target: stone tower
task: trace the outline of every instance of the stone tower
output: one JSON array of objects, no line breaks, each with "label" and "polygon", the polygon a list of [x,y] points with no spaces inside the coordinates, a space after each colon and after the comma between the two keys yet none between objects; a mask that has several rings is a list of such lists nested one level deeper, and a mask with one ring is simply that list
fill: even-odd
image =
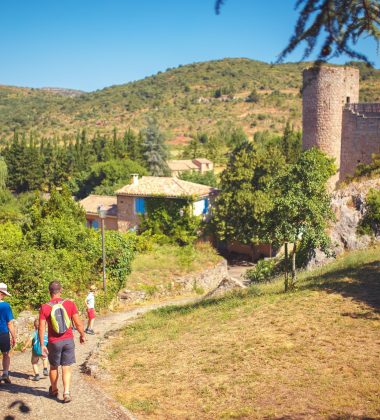
[{"label": "stone tower", "polygon": [[[304,70],[303,75],[303,148],[308,149],[313,147],[317,147],[329,155],[335,158],[336,164],[339,169],[341,165],[341,151],[343,123],[343,111],[347,103],[359,103],[359,70],[351,67],[334,67],[322,66]],[[331,185],[334,186],[340,178],[340,173],[338,172],[331,181]]]}]

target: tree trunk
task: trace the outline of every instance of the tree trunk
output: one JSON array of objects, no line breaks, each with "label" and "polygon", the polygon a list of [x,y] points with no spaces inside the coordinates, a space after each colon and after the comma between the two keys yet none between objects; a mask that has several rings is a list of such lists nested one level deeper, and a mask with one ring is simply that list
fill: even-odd
[{"label": "tree trunk", "polygon": [[295,241],[293,245],[292,260],[292,269],[291,284],[291,288],[293,288],[296,282],[296,243]]},{"label": "tree trunk", "polygon": [[288,280],[288,242],[285,242],[285,292],[289,291],[288,290],[288,285],[289,287]]}]

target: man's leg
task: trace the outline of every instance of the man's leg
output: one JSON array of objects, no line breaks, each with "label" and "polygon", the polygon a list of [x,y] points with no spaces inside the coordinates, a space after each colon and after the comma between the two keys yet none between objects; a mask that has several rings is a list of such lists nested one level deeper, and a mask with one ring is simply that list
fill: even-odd
[{"label": "man's leg", "polygon": [[53,393],[57,391],[58,389],[58,379],[59,377],[58,366],[50,366],[50,370],[49,377],[50,377],[51,389]]},{"label": "man's leg", "polygon": [[3,355],[3,359],[2,363],[3,367],[3,374],[8,374],[10,366],[10,357],[9,352],[4,352]]},{"label": "man's leg", "polygon": [[64,394],[70,394],[71,385],[72,371],[72,366],[62,366],[62,375],[64,390]]}]

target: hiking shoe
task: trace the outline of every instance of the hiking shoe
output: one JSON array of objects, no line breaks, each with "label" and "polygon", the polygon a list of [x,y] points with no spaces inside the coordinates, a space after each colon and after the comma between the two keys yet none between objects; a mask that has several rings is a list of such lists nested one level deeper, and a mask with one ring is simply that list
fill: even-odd
[{"label": "hiking shoe", "polygon": [[32,378],[32,381],[39,381],[40,380],[40,376],[41,375],[37,374]]},{"label": "hiking shoe", "polygon": [[43,371],[43,375],[45,376],[49,376],[49,373],[47,368],[44,368]]},{"label": "hiking shoe", "polygon": [[90,335],[95,335],[95,332],[91,329],[87,329],[85,332]]},{"label": "hiking shoe", "polygon": [[7,375],[3,374],[0,379],[0,380],[4,382],[4,383],[11,384],[11,382],[9,376],[10,375]]},{"label": "hiking shoe", "polygon": [[68,403],[72,401],[72,399],[70,393],[65,393],[63,396],[63,401],[64,403]]}]

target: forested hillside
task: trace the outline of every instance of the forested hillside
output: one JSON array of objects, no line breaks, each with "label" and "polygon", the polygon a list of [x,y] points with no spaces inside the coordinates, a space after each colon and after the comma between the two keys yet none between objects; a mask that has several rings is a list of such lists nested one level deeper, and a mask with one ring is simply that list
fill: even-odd
[{"label": "forested hillside", "polygon": [[[266,63],[240,58],[242,59],[227,59],[186,65],[164,71],[136,82],[110,87],[90,93],[82,93],[77,91],[54,89],[35,89],[0,86],[0,132],[4,143],[15,129],[22,131],[35,131],[38,135],[49,136],[61,136],[66,133],[71,135],[85,127],[90,135],[95,132],[110,133],[115,126],[119,131],[129,128],[138,130],[147,125],[147,117],[154,117],[159,127],[173,143],[185,142],[190,135],[201,132],[211,133],[227,127],[242,127],[247,134],[269,129],[273,132],[281,132],[289,119],[299,129],[301,122],[301,99],[300,94],[302,69],[309,66],[309,63],[271,65]],[[361,69],[361,99],[367,101],[380,101],[380,70],[366,68],[363,64],[358,64]]]}]

